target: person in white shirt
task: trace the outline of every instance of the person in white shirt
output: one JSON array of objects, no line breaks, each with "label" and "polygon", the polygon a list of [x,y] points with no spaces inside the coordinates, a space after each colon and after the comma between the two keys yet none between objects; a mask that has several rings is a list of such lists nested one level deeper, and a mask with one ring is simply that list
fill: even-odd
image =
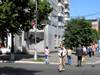
[{"label": "person in white shirt", "polygon": [[67,52],[64,46],[62,45],[60,45],[60,47],[58,51],[59,61],[59,69],[58,67],[59,72],[66,70],[64,69],[65,65],[65,60]]},{"label": "person in white shirt", "polygon": [[72,51],[69,47],[67,50],[67,64],[70,65],[72,64],[72,57],[71,57],[72,55]]},{"label": "person in white shirt", "polygon": [[45,63],[48,64],[49,62],[49,57],[48,59],[50,51],[49,50],[48,46],[46,46],[44,50],[45,54]]},{"label": "person in white shirt", "polygon": [[85,46],[83,46],[83,54],[82,61],[84,62],[86,59],[87,50]]}]

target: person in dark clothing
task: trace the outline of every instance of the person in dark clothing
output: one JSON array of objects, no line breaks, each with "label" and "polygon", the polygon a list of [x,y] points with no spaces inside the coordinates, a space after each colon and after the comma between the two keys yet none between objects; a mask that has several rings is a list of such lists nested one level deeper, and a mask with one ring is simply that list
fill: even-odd
[{"label": "person in dark clothing", "polygon": [[92,47],[90,46],[88,46],[87,50],[89,57],[92,57]]},{"label": "person in dark clothing", "polygon": [[80,46],[76,49],[77,59],[77,65],[78,67],[82,65],[82,59],[83,53],[83,49],[81,45],[78,45]]}]

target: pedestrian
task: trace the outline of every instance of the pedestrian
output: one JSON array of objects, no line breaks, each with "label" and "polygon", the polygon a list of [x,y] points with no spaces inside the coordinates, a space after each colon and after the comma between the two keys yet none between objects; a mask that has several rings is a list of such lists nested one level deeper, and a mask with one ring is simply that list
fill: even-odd
[{"label": "pedestrian", "polygon": [[88,46],[87,49],[88,54],[91,59],[92,56],[92,46]]},{"label": "pedestrian", "polygon": [[48,59],[50,51],[49,50],[48,46],[46,46],[44,50],[45,54],[45,64],[49,64],[49,57]]},{"label": "pedestrian", "polygon": [[72,51],[69,47],[67,50],[67,64],[70,65],[72,64],[72,57],[71,57],[72,55]]},{"label": "pedestrian", "polygon": [[78,68],[80,66],[82,66],[82,59],[83,53],[83,49],[80,43],[77,49],[76,50],[77,60],[77,64]]},{"label": "pedestrian", "polygon": [[65,64],[66,54],[67,52],[64,46],[64,45],[61,44],[58,51],[59,61],[59,67],[58,68],[59,72],[66,70],[65,69]]},{"label": "pedestrian", "polygon": [[86,60],[87,50],[85,46],[83,46],[83,53],[82,62],[84,62]]},{"label": "pedestrian", "polygon": [[92,55],[95,56],[96,52],[96,50],[98,46],[95,42],[93,42],[92,47]]}]

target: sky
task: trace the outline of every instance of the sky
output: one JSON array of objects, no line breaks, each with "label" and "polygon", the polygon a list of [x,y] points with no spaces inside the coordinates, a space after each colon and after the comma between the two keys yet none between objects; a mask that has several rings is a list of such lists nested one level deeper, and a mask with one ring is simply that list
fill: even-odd
[{"label": "sky", "polygon": [[76,18],[74,17],[85,16],[85,18],[89,19],[93,19],[100,18],[100,0],[70,0],[70,16]]}]

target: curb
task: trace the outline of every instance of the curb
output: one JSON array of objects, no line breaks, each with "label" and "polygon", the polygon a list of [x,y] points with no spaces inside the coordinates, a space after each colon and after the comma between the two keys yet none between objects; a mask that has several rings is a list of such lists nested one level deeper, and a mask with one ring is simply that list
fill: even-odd
[{"label": "curb", "polygon": [[[38,62],[26,61],[16,61],[12,62],[6,61],[0,61],[0,63],[15,63],[28,64],[45,64],[45,62]],[[48,64],[53,64],[56,65],[60,63],[51,62]]]},{"label": "curb", "polygon": [[[45,62],[38,62],[26,61],[15,61],[15,63],[21,63],[32,64],[45,64]],[[48,64],[55,64],[56,65],[60,63],[51,62],[51,63]]]},{"label": "curb", "polygon": [[22,63],[33,64],[44,64],[44,62],[38,62],[26,61],[16,61],[13,63]]},{"label": "curb", "polygon": [[[39,62],[27,61],[16,61],[12,62],[6,61],[0,61],[0,63],[15,63],[28,64],[45,64],[45,62]],[[100,60],[95,62],[94,62],[82,63],[85,65],[96,64],[100,64]],[[60,64],[55,62],[50,62],[49,64],[56,65]],[[76,64],[71,64],[74,65]]]}]

